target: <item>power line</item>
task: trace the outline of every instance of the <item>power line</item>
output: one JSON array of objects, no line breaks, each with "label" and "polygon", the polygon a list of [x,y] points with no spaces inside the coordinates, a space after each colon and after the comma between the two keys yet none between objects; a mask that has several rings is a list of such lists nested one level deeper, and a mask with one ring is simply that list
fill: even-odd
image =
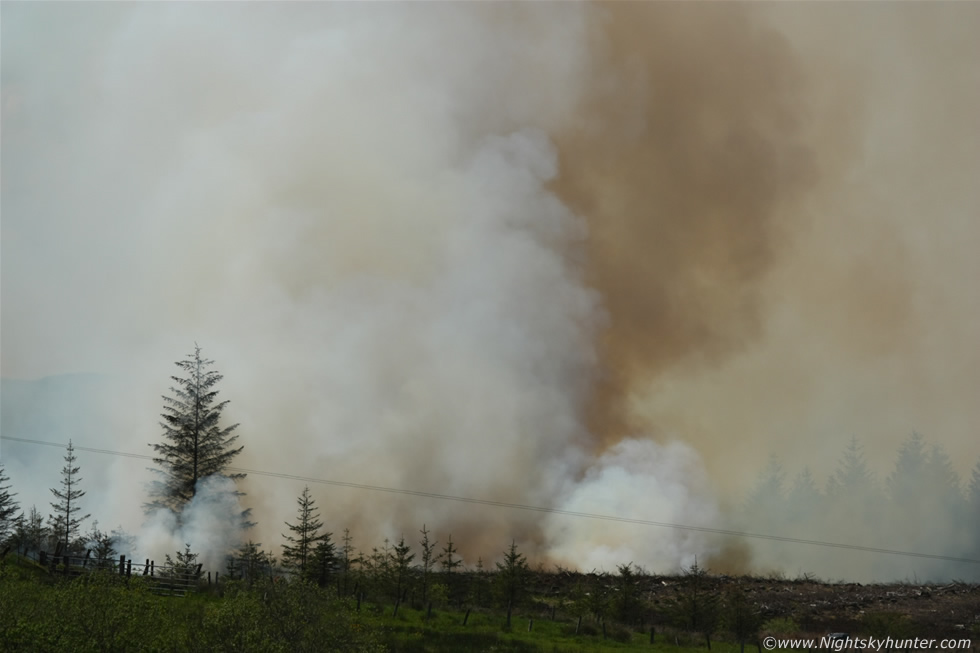
[{"label": "power line", "polygon": [[[980,560],[975,559],[825,541],[766,534],[752,533],[743,531],[673,523],[536,506],[415,490],[317,478],[271,471],[234,467],[227,467],[228,471],[311,483],[442,500],[598,520],[738,537],[876,553],[972,564],[980,564]],[[74,450],[139,459],[153,460],[153,456],[74,445]],[[2,440],[64,448],[66,444],[29,439],[1,436]]]}]

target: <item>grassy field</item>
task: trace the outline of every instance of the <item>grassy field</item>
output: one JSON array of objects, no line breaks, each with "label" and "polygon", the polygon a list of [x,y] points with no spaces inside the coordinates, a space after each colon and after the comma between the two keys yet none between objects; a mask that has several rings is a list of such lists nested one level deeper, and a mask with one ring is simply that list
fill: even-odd
[{"label": "grassy field", "polygon": [[[351,599],[337,599],[335,592],[299,582],[260,582],[251,587],[239,582],[181,597],[157,596],[143,577],[124,578],[112,573],[90,573],[68,579],[27,559],[8,556],[0,572],[0,651],[262,651],[365,651],[422,652],[501,651],[554,652],[646,650],[671,651],[679,648],[658,632],[656,645],[649,642],[649,632],[632,632],[620,626],[607,624],[604,638],[601,624],[585,619],[576,635],[576,619],[535,619],[529,628],[530,616],[515,611],[510,629],[503,613],[473,609],[464,625],[465,612],[446,610],[421,611],[402,605],[395,616],[393,606],[364,602],[359,611]],[[734,648],[715,642],[712,650],[726,653]]]},{"label": "grassy field", "polygon": [[[506,625],[506,612],[499,607],[473,607],[470,612],[438,607],[429,612],[408,600],[396,609],[392,603],[364,600],[359,607],[352,598],[339,598],[334,587],[324,589],[306,582],[264,578],[250,585],[238,580],[209,588],[206,582],[184,597],[159,596],[151,579],[98,571],[71,578],[20,557],[8,555],[0,565],[0,652],[51,652],[173,651],[290,653],[307,651],[396,652],[430,652],[503,651],[561,653],[641,650],[662,652],[709,650],[704,635],[676,624],[676,609],[692,592],[684,577],[639,578],[636,586],[654,588],[640,597],[640,625],[629,628],[607,616],[605,624],[567,600],[584,581],[576,575],[543,574],[534,581],[538,588],[513,613],[510,627]],[[760,621],[745,650],[756,653],[756,643],[763,636],[818,637],[840,629],[855,635],[922,637],[943,618],[942,635],[980,636],[980,619],[975,611],[980,587],[963,584],[930,587],[837,585],[803,581],[710,577],[699,600],[718,598],[722,613],[711,640],[711,653],[734,653],[740,650],[725,614],[730,611],[734,585]],[[655,624],[655,642],[650,642],[650,623]],[[601,588],[592,578],[590,589]]]},{"label": "grassy field", "polygon": [[[674,634],[656,633],[655,643],[651,646],[649,631],[636,632],[618,625],[608,625],[604,639],[600,626],[590,621],[583,621],[579,634],[575,634],[577,620],[534,620],[529,631],[529,617],[512,617],[512,627],[507,629],[504,615],[493,613],[471,613],[466,626],[461,625],[465,614],[453,611],[437,611],[427,621],[425,610],[400,609],[397,617],[392,616],[393,608],[387,605],[384,615],[373,615],[366,621],[385,634],[385,643],[392,652],[506,651],[547,652],[551,653],[606,652],[638,650],[668,653],[683,650],[689,653],[694,648],[708,649],[703,640],[681,632],[676,634],[680,646],[674,644]],[[730,653],[739,649],[736,645],[712,641],[712,653]]]}]

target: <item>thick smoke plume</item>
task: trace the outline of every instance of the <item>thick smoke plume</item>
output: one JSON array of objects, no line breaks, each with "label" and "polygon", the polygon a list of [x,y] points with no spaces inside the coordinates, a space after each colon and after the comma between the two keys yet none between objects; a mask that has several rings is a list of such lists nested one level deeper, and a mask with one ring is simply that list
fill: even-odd
[{"label": "thick smoke plume", "polygon": [[[977,461],[980,305],[976,295],[980,87],[974,74],[980,6],[657,3],[235,4],[191,5],[4,5],[2,28],[3,376],[23,379],[82,372],[106,374],[100,400],[86,401],[88,446],[147,453],[173,364],[195,339],[222,372],[228,419],[241,423],[242,468],[689,525],[729,527],[746,491],[770,452],[826,475],[853,432],[883,470],[900,441],[915,428],[945,445],[962,475]],[[753,543],[686,531],[621,524],[314,485],[326,524],[336,533],[348,526],[365,549],[428,525],[443,542],[450,531],[466,559],[495,558],[513,537],[537,560],[608,569],[628,561],[665,571],[707,555],[719,569],[753,569]],[[138,530],[142,465],[81,455],[94,514]],[[250,538],[276,549],[302,484],[252,474],[241,488],[258,524]],[[42,452],[4,442],[4,460],[22,501],[45,504]],[[861,577],[873,572],[803,549],[778,561],[782,568]],[[188,536],[158,514],[142,534],[172,548]],[[3,419],[32,400],[5,380]],[[847,541],[849,532],[832,524],[808,538]],[[81,439],[63,420],[44,440]],[[907,574],[886,564],[873,575]]]},{"label": "thick smoke plume", "polygon": [[234,481],[224,477],[211,476],[200,479],[197,484],[195,496],[178,515],[166,508],[156,509],[146,517],[134,539],[132,550],[119,552],[126,555],[149,555],[162,557],[190,547],[191,551],[198,554],[197,562],[203,565],[205,569],[222,570],[226,562],[224,552],[235,550],[244,543],[240,520],[242,508],[236,495],[236,487]]}]

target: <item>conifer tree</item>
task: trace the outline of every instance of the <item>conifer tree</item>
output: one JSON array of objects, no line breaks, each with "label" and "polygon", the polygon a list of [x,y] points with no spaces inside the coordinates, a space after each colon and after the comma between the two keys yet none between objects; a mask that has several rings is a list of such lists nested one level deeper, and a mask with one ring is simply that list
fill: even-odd
[{"label": "conifer tree", "polygon": [[250,540],[227,557],[226,571],[232,579],[245,579],[250,585],[263,575],[270,577],[276,562],[273,556],[261,549],[261,544]]},{"label": "conifer tree", "polygon": [[335,544],[331,541],[332,533],[325,533],[315,546],[312,553],[308,567],[306,577],[321,587],[326,587],[331,581],[337,570],[338,562]]},{"label": "conifer tree", "polygon": [[953,514],[963,501],[960,479],[954,468],[948,455],[940,445],[933,445],[925,462],[925,473],[927,485],[936,502],[946,508]]},{"label": "conifer tree", "polygon": [[3,463],[0,461],[0,543],[3,543],[12,532],[16,521],[15,516],[18,512],[18,505],[14,498],[17,495],[8,491],[12,488],[9,484],[10,478],[6,475]]},{"label": "conifer tree", "polygon": [[630,562],[624,565],[617,565],[620,581],[619,593],[616,598],[616,605],[619,621],[625,624],[635,624],[639,617],[641,606],[636,585],[637,581],[637,571]]},{"label": "conifer tree", "polygon": [[745,642],[756,637],[763,622],[762,612],[749,601],[744,589],[738,586],[734,586],[727,592],[724,614],[724,623],[740,645],[740,653],[744,653]]},{"label": "conifer tree", "polygon": [[460,583],[455,572],[463,564],[463,560],[457,556],[458,551],[453,543],[451,533],[448,537],[446,545],[439,554],[439,559],[442,569],[445,574],[447,591],[450,599],[454,601],[458,604],[461,603],[461,598]]},{"label": "conifer tree", "polygon": [[473,581],[472,594],[474,603],[479,607],[483,607],[485,602],[485,598],[487,594],[488,578],[488,573],[483,564],[482,557],[479,556],[474,568],[475,574]]},{"label": "conifer tree", "polygon": [[526,557],[517,550],[516,542],[512,541],[511,547],[504,554],[503,563],[495,563],[498,571],[496,579],[498,591],[502,603],[507,609],[507,625],[510,626],[512,609],[520,604],[526,591],[530,572]]},{"label": "conifer tree", "polygon": [[980,462],[979,460],[972,470],[971,477],[967,490],[967,495],[965,512],[966,516],[966,523],[972,525],[972,541],[969,546],[968,555],[973,555],[980,550]]},{"label": "conifer tree", "polygon": [[343,595],[348,593],[351,575],[353,566],[358,562],[360,557],[353,546],[353,539],[349,528],[345,528],[340,551],[339,567],[343,577]]},{"label": "conifer tree", "polygon": [[710,638],[717,627],[720,615],[718,597],[711,589],[709,584],[708,571],[695,561],[685,572],[684,586],[673,607],[673,618],[676,626],[690,632],[700,632],[705,635],[710,647]]},{"label": "conifer tree", "polygon": [[76,458],[71,440],[70,439],[65,458],[66,464],[62,470],[62,490],[52,488],[51,491],[58,501],[51,504],[55,511],[51,517],[56,538],[64,547],[65,552],[71,551],[80,533],[80,526],[85,519],[90,518],[89,514],[80,517],[76,515],[82,510],[78,502],[86,493],[78,488],[81,480],[78,475],[80,468],[75,464]]},{"label": "conifer tree", "polygon": [[882,523],[887,515],[881,510],[884,495],[868,463],[862,447],[854,435],[845,450],[833,474],[827,481],[824,505],[825,509],[823,523],[833,524],[835,528],[848,529],[850,543],[863,545],[880,546],[884,545]]},{"label": "conifer tree", "polygon": [[[238,438],[234,433],[239,424],[220,427],[222,412],[229,402],[216,400],[218,393],[215,387],[224,377],[210,368],[215,362],[201,357],[201,347],[195,345],[194,353],[187,360],[175,362],[184,375],[171,377],[176,385],[170,388],[172,395],[163,397],[165,403],[162,423],[164,442],[150,445],[157,455],[153,460],[160,468],[154,470],[161,478],[150,487],[150,502],[145,505],[149,511],[163,506],[179,514],[184,506],[196,495],[198,480],[213,475],[223,475],[236,480],[244,478],[245,473],[225,474],[235,457],[243,450],[243,446],[235,446]],[[244,525],[252,525],[247,522],[248,510],[242,516]]]},{"label": "conifer tree", "polygon": [[324,524],[319,519],[318,510],[315,506],[315,501],[310,495],[308,485],[297,500],[298,508],[298,521],[294,524],[286,523],[289,530],[294,535],[283,535],[287,542],[283,547],[282,560],[284,566],[301,576],[306,576],[312,557],[318,543],[325,537],[319,533]]},{"label": "conifer tree", "polygon": [[430,577],[434,567],[442,556],[436,549],[438,542],[429,539],[429,532],[424,524],[421,530],[422,538],[419,543],[421,547],[422,577],[422,602],[424,606],[427,602]]},{"label": "conifer tree", "polygon": [[877,499],[877,488],[873,474],[868,465],[861,446],[856,437],[852,437],[851,441],[844,453],[833,476],[828,480],[827,489],[827,497],[852,502],[857,494],[868,499]]},{"label": "conifer tree", "polygon": [[173,579],[183,579],[185,580],[197,578],[198,570],[198,562],[199,554],[191,551],[190,544],[185,544],[185,551],[176,551],[176,557],[172,558],[169,554],[165,555],[165,570],[164,575]]},{"label": "conifer tree", "polygon": [[796,477],[789,493],[788,500],[794,522],[801,523],[806,523],[817,514],[821,504],[822,496],[809,467],[805,467]]},{"label": "conifer tree", "polygon": [[439,558],[443,571],[449,575],[453,574],[455,570],[461,566],[463,561],[456,555],[458,551],[455,547],[450,533],[447,543],[440,554]]},{"label": "conifer tree", "polygon": [[15,522],[14,533],[11,539],[16,550],[25,555],[40,552],[44,547],[49,534],[48,528],[44,523],[44,519],[41,513],[37,510],[36,506],[32,506],[27,514],[22,512]]},{"label": "conifer tree", "polygon": [[980,524],[980,460],[972,470],[971,479],[968,488],[968,502],[974,512],[976,519],[973,523]]},{"label": "conifer tree", "polygon": [[904,510],[908,510],[909,502],[918,503],[917,499],[922,488],[922,482],[925,471],[926,461],[925,443],[922,434],[913,432],[900,448],[895,468],[886,480],[886,486],[890,499]]},{"label": "conifer tree", "polygon": [[115,539],[112,534],[100,530],[98,526],[98,520],[93,522],[91,530],[85,536],[88,550],[92,552],[96,566],[100,568],[105,568],[111,566],[113,559],[118,552],[116,548],[116,544]]},{"label": "conifer tree", "polygon": [[411,583],[411,564],[415,558],[415,554],[411,553],[411,548],[402,535],[397,543],[391,548],[391,567],[392,581],[391,588],[393,592],[393,599],[397,602],[402,598],[409,587]]}]

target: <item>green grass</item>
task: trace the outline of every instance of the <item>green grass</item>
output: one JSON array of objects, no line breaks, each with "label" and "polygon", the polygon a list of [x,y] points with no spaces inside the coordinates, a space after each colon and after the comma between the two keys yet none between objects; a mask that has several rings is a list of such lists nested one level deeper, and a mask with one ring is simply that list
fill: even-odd
[{"label": "green grass", "polygon": [[[607,638],[603,638],[600,625],[584,619],[580,634],[575,634],[575,622],[567,620],[534,619],[532,630],[528,632],[528,616],[514,614],[510,630],[506,628],[505,615],[485,612],[472,612],[466,626],[461,625],[465,613],[453,611],[434,611],[432,618],[426,621],[424,611],[400,607],[398,617],[392,617],[393,606],[384,606],[381,616],[373,613],[377,606],[365,603],[363,611],[367,616],[364,623],[385,632],[385,643],[391,651],[402,653],[441,653],[479,651],[502,651],[556,653],[597,653],[641,650],[662,653],[689,652],[693,649],[707,650],[704,639],[677,634],[681,647],[674,644],[674,635],[667,636],[658,630],[654,645],[649,644],[649,632],[633,632],[619,625],[607,624]],[[733,653],[738,651],[737,645],[712,641],[712,653]]]},{"label": "green grass", "polygon": [[[604,639],[600,625],[586,618],[579,634],[575,634],[575,622],[569,615],[554,621],[536,618],[529,633],[527,613],[515,611],[510,629],[506,627],[504,613],[473,609],[464,627],[462,611],[436,609],[428,620],[424,611],[402,606],[394,617],[393,606],[364,602],[359,612],[351,600],[338,600],[333,592],[300,583],[259,583],[252,588],[236,582],[179,597],[155,596],[144,578],[126,579],[114,574],[91,574],[70,580],[28,561],[8,556],[0,571],[0,612],[6,616],[0,625],[0,651],[203,651],[214,653],[222,651],[310,651],[333,650],[407,653],[426,652],[509,651],[521,653],[593,653],[641,650],[662,653],[707,651],[703,638],[684,633],[666,634],[658,630],[654,646],[649,644],[649,632],[633,632],[609,621]],[[737,653],[737,645],[713,641],[711,653]],[[325,647],[325,638],[331,638],[338,645]]]}]

